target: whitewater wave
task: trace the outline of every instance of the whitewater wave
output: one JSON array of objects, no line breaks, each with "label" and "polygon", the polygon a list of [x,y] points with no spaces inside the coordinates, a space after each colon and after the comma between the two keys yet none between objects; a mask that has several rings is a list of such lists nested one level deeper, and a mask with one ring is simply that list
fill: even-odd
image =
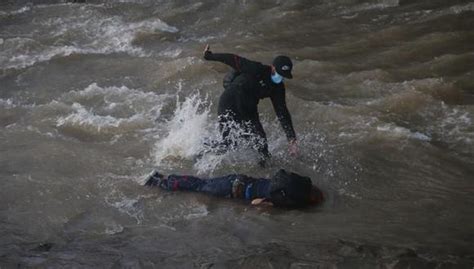
[{"label": "whitewater wave", "polygon": [[16,107],[16,106],[11,99],[4,99],[0,98],[0,107],[7,109],[13,108]]},{"label": "whitewater wave", "polygon": [[0,11],[0,17],[5,16],[17,15],[22,14],[31,10],[31,7],[29,6],[25,6],[23,7],[15,10],[9,11]]},{"label": "whitewater wave", "polygon": [[466,12],[470,12],[474,11],[474,3],[470,2],[472,3],[454,5],[450,7],[439,9],[432,9],[412,11],[400,14],[397,19],[400,22],[408,20],[414,22],[425,22],[437,19],[441,17],[449,15],[453,15],[457,16],[458,15]]},{"label": "whitewater wave", "polygon": [[351,7],[344,6],[342,11],[336,14],[339,15],[345,15],[360,12],[377,9],[383,9],[388,8],[395,7],[399,6],[399,0],[380,0],[373,2],[365,3]]},{"label": "whitewater wave", "polygon": [[133,115],[132,117],[119,119],[109,115],[102,116],[98,115],[93,112],[88,110],[78,103],[74,103],[72,106],[75,112],[65,117],[60,117],[57,121],[57,127],[61,127],[63,128],[67,126],[71,127],[75,127],[84,130],[94,131],[98,133],[116,133],[119,131],[123,132],[125,130],[133,130],[144,127],[146,123],[145,119],[140,115]]},{"label": "whitewater wave", "polygon": [[124,86],[118,87],[101,87],[94,83],[80,91],[72,91],[63,95],[60,102],[65,104],[72,103],[70,107],[71,112],[66,115],[59,116],[56,121],[57,128],[72,135],[76,134],[91,136],[104,136],[109,137],[114,135],[118,135],[154,127],[155,120],[160,116],[161,109],[168,97],[165,95],[158,95],[152,92],[145,92],[134,89],[130,89]]},{"label": "whitewater wave", "polygon": [[[41,25],[42,30],[32,33],[26,37],[13,37],[2,40],[0,56],[0,67],[4,69],[13,68],[23,68],[58,57],[68,56],[72,54],[100,54],[123,53],[138,57],[146,57],[152,55],[132,43],[138,33],[168,32],[175,33],[179,30],[157,18],[148,19],[136,22],[128,22],[118,16],[106,17],[90,6],[84,6],[74,13],[64,17],[36,19],[35,23]],[[75,6],[66,6],[63,8],[72,8]]]},{"label": "whitewater wave", "polygon": [[473,122],[474,111],[469,110],[465,107],[461,106],[453,108],[442,103],[438,111],[434,113],[430,111],[425,112],[423,115],[427,117],[433,117],[435,113],[437,117],[429,128],[429,130],[435,134],[438,138],[440,140],[463,152],[470,154],[474,154],[474,130],[472,122]]},{"label": "whitewater wave", "polygon": [[391,124],[382,124],[384,125],[377,126],[376,130],[380,132],[385,133],[389,136],[392,136],[398,138],[408,138],[417,139],[423,141],[430,141],[431,139],[429,136],[420,132],[414,132],[409,130],[409,129]]},{"label": "whitewater wave", "polygon": [[461,14],[459,13],[474,11],[474,3],[470,2],[472,3],[470,3],[463,5],[457,5],[450,7],[446,13],[451,14]]}]

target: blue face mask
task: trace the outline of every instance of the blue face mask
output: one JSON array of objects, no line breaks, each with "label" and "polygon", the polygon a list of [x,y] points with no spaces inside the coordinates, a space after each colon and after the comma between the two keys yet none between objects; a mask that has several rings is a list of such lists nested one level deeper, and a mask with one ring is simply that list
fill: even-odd
[{"label": "blue face mask", "polygon": [[274,83],[277,84],[281,83],[283,81],[283,77],[276,72],[273,72],[275,73],[271,75],[271,78]]}]

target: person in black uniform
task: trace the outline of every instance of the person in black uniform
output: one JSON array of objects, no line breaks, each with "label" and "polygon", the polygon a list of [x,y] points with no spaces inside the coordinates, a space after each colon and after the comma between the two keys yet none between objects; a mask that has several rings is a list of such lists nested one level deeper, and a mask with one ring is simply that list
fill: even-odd
[{"label": "person in black uniform", "polygon": [[178,175],[170,175],[166,177],[155,171],[147,178],[145,185],[151,187],[156,186],[164,190],[171,191],[189,191],[205,193],[214,196],[219,197],[241,199],[249,202],[253,205],[270,205],[278,207],[295,208],[301,208],[319,204],[324,200],[323,195],[320,189],[313,185],[309,177],[305,177],[280,169],[271,179],[261,178],[255,178],[239,174],[234,174],[208,179],[202,179],[194,176]]},{"label": "person in black uniform", "polygon": [[218,61],[226,64],[232,67],[233,71],[226,76],[224,80],[224,87],[225,89],[220,98],[218,108],[218,113],[219,125],[225,147],[231,146],[233,142],[229,140],[229,133],[236,124],[239,128],[243,128],[244,132],[250,134],[247,138],[251,139],[256,149],[261,153],[261,159],[260,164],[264,166],[265,160],[270,157],[265,132],[259,119],[258,108],[259,99],[270,98],[277,116],[280,122],[289,142],[289,151],[291,155],[297,155],[296,135],[293,126],[290,113],[287,108],[285,98],[285,87],[283,82],[284,78],[292,79],[291,73],[293,65],[289,57],[285,56],[278,56],[273,60],[273,64],[269,66],[264,64],[246,59],[237,55],[226,53],[212,53],[208,44],[204,51],[204,59],[211,61]]}]

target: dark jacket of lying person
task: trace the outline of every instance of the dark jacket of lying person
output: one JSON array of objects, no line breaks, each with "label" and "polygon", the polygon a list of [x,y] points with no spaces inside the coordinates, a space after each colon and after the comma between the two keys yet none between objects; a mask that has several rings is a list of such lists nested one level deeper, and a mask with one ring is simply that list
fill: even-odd
[{"label": "dark jacket of lying person", "polygon": [[159,173],[154,171],[146,181],[145,186],[157,186],[163,190],[172,191],[187,191],[200,192],[219,197],[243,199],[250,202],[253,205],[272,205],[277,207],[300,208],[320,204],[323,200],[323,194],[317,187],[313,185],[310,178],[301,176],[281,169],[271,179],[261,178],[255,178],[240,174],[233,174],[216,178],[202,179],[194,176],[176,175],[170,175],[166,177]]}]

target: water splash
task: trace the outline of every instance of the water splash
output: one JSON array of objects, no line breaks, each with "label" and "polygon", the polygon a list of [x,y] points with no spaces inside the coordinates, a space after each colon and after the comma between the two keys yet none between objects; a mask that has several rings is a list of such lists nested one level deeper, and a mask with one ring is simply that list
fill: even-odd
[{"label": "water splash", "polygon": [[165,127],[167,134],[161,139],[159,139],[155,145],[153,153],[156,165],[163,165],[167,160],[178,159],[191,159],[203,150],[203,139],[210,136],[210,126],[209,119],[210,107],[206,99],[201,99],[200,94],[195,94],[188,97],[181,103],[177,97],[176,104],[176,109],[172,118],[165,123]]},{"label": "water splash", "polygon": [[256,137],[250,131],[247,123],[242,124],[232,121],[227,122],[223,128],[229,128],[229,133],[227,143],[222,140],[217,119],[211,119],[210,114],[210,108],[211,104],[207,101],[207,97],[201,98],[200,94],[194,94],[189,96],[182,102],[177,99],[176,104],[176,108],[171,119],[165,123],[164,131],[165,135],[156,142],[153,153],[156,165],[162,167],[167,165],[171,167],[182,166],[183,160],[193,161],[193,167],[198,173],[211,172],[223,164],[242,164],[258,158],[256,149],[256,145],[264,141]]}]

